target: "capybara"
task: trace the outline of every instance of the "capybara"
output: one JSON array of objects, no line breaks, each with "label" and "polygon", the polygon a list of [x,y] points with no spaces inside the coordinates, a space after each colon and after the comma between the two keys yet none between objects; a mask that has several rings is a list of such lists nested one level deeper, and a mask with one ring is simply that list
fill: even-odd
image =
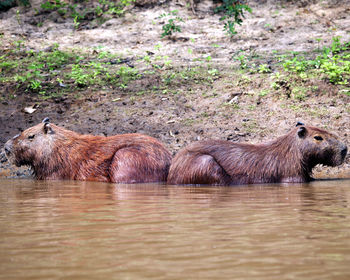
[{"label": "capybara", "polygon": [[312,180],[311,174],[313,169],[317,164],[321,164],[329,166],[336,166],[342,164],[347,153],[347,148],[345,144],[339,141],[335,135],[319,128],[308,126],[298,122],[297,127],[292,130],[287,134],[276,139],[276,140],[257,145],[242,143],[234,143],[227,141],[214,140],[202,141],[193,143],[179,151],[177,155],[173,158],[170,168],[167,182],[170,184],[203,184],[226,185],[249,184],[257,183],[302,182],[308,182]]},{"label": "capybara", "polygon": [[120,183],[138,183],[166,181],[171,159],[171,154],[159,141],[149,136],[138,134],[125,134],[106,137],[102,136],[82,135],[55,125],[46,118],[42,123],[27,129],[6,143],[4,149],[9,161],[19,166],[26,165],[31,167],[36,178],[41,180],[50,179],[60,179],[98,181]]}]

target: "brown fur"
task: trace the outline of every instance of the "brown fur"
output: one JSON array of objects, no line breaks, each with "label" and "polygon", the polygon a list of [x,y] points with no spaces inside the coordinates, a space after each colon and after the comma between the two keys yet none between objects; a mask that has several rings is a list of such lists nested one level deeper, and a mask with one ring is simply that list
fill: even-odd
[{"label": "brown fur", "polygon": [[294,182],[307,182],[311,180],[312,168],[319,164],[334,166],[340,165],[344,160],[347,150],[346,146],[338,140],[336,136],[324,130],[314,127],[301,125],[285,135],[280,137],[273,141],[258,145],[231,142],[214,140],[204,141],[194,143],[183,149],[174,157],[169,172],[168,179],[168,183],[173,184],[212,184],[227,185],[261,183]]},{"label": "brown fur", "polygon": [[98,181],[122,183],[133,183],[167,181],[166,180],[171,160],[171,155],[159,141],[149,136],[138,134],[127,134],[108,137],[88,135],[82,135],[55,125],[48,123],[42,123],[30,128],[29,128],[19,135],[8,141],[5,145],[5,151],[8,158],[18,166],[25,165],[31,166],[37,179],[64,179]]}]

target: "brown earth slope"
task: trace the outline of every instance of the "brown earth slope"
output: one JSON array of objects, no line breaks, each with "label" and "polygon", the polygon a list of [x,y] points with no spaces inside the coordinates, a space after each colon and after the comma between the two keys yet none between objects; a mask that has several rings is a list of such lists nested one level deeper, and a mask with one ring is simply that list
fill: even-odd
[{"label": "brown earth slope", "polygon": [[[117,53],[141,72],[148,70],[144,57],[148,55],[164,67],[150,76],[145,75],[129,84],[126,88],[88,88],[59,96],[44,98],[8,84],[1,82],[0,125],[0,145],[20,131],[39,122],[45,117],[50,117],[53,122],[78,132],[107,135],[135,132],[143,133],[156,137],[165,143],[173,153],[188,143],[201,139],[215,138],[237,141],[261,142],[285,133],[299,121],[325,128],[337,133],[346,143],[350,144],[350,99],[343,86],[335,85],[324,79],[311,79],[295,78],[279,83],[279,87],[273,87],[280,66],[273,62],[275,53],[302,52],[307,53],[326,45],[330,45],[333,37],[340,36],[342,42],[350,42],[350,9],[348,1],[266,1],[248,1],[252,11],[237,29],[238,34],[231,39],[225,34],[219,15],[213,13],[213,1],[198,1],[195,7],[195,15],[186,1],[168,1],[159,5],[132,8],[121,17],[111,19],[100,25],[87,24],[75,30],[73,19],[64,19],[54,13],[36,15],[33,9],[21,10],[21,25],[14,8],[0,15],[1,52],[6,53],[16,40],[23,40],[27,49],[42,50],[56,42],[61,49],[77,49],[90,54],[106,51]],[[182,32],[166,38],[160,39],[162,25],[167,22],[160,15],[176,9],[184,21],[180,23]],[[318,167],[315,173],[316,177],[350,177],[350,162],[348,156],[346,163],[338,168]],[[9,166],[5,158],[1,157],[0,176],[18,176],[29,173]],[[268,65],[268,71],[247,71],[260,65]],[[165,83],[172,71],[182,78]],[[248,66],[245,70],[239,57],[243,54]],[[27,113],[25,107],[35,108],[35,112]]]}]

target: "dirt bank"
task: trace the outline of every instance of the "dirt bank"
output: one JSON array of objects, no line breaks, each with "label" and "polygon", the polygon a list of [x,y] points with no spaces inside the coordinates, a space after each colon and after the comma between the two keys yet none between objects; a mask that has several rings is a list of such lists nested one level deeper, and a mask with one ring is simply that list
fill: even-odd
[{"label": "dirt bank", "polygon": [[[7,81],[1,80],[0,129],[0,145],[20,131],[39,122],[45,117],[49,117],[55,123],[79,132],[108,135],[135,132],[143,133],[156,137],[165,143],[173,153],[188,143],[199,139],[216,138],[234,141],[249,141],[254,143],[270,139],[285,133],[299,121],[325,128],[335,132],[350,145],[350,110],[349,85],[331,83],[329,79],[313,76],[293,75],[283,70],[278,62],[282,55],[297,51],[313,57],[313,51],[332,44],[332,38],[339,36],[341,42],[350,42],[350,8],[347,1],[310,1],[304,5],[286,1],[249,1],[253,13],[247,14],[242,26],[237,27],[238,34],[230,39],[223,30],[223,24],[219,20],[219,15],[213,13],[213,2],[208,0],[197,3],[194,14],[185,1],[170,1],[160,5],[132,8],[124,16],[111,19],[99,26],[88,24],[75,29],[73,19],[64,19],[54,13],[36,15],[33,9],[22,9],[19,23],[16,7],[0,15],[1,53],[7,55],[15,46],[15,42],[23,41],[22,50],[42,51],[56,43],[61,50],[79,50],[91,58],[105,52],[118,54],[122,64],[137,70],[140,75],[125,86],[90,85],[70,92],[68,88],[61,94],[41,95]],[[180,33],[161,39],[162,27],[168,20],[159,16],[173,10],[178,10],[178,16],[182,18]],[[338,168],[317,168],[316,177],[350,177],[350,164],[348,156],[345,164]],[[28,171],[9,168],[5,159],[1,158],[0,176],[28,176]],[[35,109],[30,114],[26,108]]]}]

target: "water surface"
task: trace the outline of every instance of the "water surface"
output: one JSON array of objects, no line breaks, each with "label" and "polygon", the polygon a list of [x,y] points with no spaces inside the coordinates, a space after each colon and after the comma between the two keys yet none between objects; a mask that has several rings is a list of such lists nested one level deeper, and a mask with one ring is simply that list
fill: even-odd
[{"label": "water surface", "polygon": [[200,187],[153,185],[117,185],[101,183],[82,182],[15,180],[0,180],[0,279],[270,279],[350,279],[350,180],[317,181],[310,184],[245,186],[239,187]]}]

